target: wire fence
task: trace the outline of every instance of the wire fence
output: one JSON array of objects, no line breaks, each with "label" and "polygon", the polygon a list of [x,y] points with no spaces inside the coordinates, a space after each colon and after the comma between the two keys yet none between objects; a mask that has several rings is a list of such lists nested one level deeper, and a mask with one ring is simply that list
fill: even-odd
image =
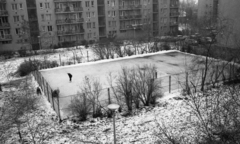
[{"label": "wire fence", "polygon": [[[212,67],[207,70],[202,68],[195,70],[191,70],[179,73],[169,75],[165,76],[157,77],[157,71],[154,78],[157,83],[161,84],[161,93],[171,93],[176,90],[181,92],[194,89],[197,90],[201,89],[202,87],[206,89],[210,86],[213,86],[226,81],[233,80],[236,78],[237,70],[237,66],[231,63],[223,67],[221,66]],[[74,95],[63,96],[59,97],[59,94],[57,94],[52,90],[50,86],[47,82],[42,76],[40,72],[36,71],[32,73],[48,100],[51,104],[53,108],[58,115],[60,119],[64,119],[72,115],[72,114],[68,107],[71,103],[74,97],[79,97],[83,94],[79,93]],[[97,105],[101,105],[101,107],[105,107],[109,104],[113,103],[117,103],[121,105],[123,104],[123,97],[118,94],[117,90],[117,86],[112,86],[99,90],[99,95]],[[205,75],[205,80],[203,83],[203,78]]]}]

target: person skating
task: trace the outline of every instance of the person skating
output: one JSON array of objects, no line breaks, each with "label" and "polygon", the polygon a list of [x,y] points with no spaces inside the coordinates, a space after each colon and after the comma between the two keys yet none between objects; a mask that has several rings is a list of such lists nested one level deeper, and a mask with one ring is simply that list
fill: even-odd
[{"label": "person skating", "polygon": [[72,79],[72,74],[71,73],[67,73],[69,77],[69,80],[71,83]]}]

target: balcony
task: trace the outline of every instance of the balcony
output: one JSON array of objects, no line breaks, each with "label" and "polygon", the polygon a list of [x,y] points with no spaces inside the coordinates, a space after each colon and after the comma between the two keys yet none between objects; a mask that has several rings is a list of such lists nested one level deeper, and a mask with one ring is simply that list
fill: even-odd
[{"label": "balcony", "polygon": [[52,0],[55,2],[78,2],[80,0]]},{"label": "balcony", "polygon": [[153,0],[153,4],[158,4],[158,0]]},{"label": "balcony", "polygon": [[141,19],[143,17],[140,15],[127,15],[123,16],[119,16],[120,20],[126,20],[137,19]]},{"label": "balcony", "polygon": [[78,19],[64,19],[56,20],[56,24],[58,25],[63,24],[69,24],[82,23],[84,22],[84,19],[82,18]]},{"label": "balcony", "polygon": [[82,30],[76,30],[62,31],[57,31],[57,35],[59,36],[68,35],[72,35],[83,34],[84,33],[84,29],[80,29]]},{"label": "balcony", "polygon": [[178,26],[178,22],[170,22],[170,26]]},{"label": "balcony", "polygon": [[158,13],[158,9],[157,8],[153,8],[153,13]]},{"label": "balcony", "polygon": [[8,23],[3,23],[1,24],[0,25],[0,29],[5,29],[10,28],[10,24]]},{"label": "balcony", "polygon": [[12,40],[12,36],[9,34],[5,34],[7,35],[0,36],[0,41],[8,41]]},{"label": "balcony", "polygon": [[120,26],[120,30],[129,30],[134,28],[130,25],[125,25],[127,26]]},{"label": "balcony", "polygon": [[179,8],[179,4],[175,3],[176,4],[170,4],[170,8]]},{"label": "balcony", "polygon": [[179,13],[177,12],[173,12],[171,13],[170,11],[170,17],[178,17],[179,15]]},{"label": "balcony", "polygon": [[0,0],[0,3],[6,3],[7,0]]},{"label": "balcony", "polygon": [[140,9],[143,7],[140,5],[126,5],[124,6],[120,5],[119,8],[119,10],[131,10]]},{"label": "balcony", "polygon": [[99,6],[104,6],[104,0],[97,0],[98,7]]},{"label": "balcony", "polygon": [[100,22],[99,25],[99,27],[105,27],[106,25],[106,23],[104,22]]},{"label": "balcony", "polygon": [[4,10],[0,10],[0,16],[8,16],[8,11]]},{"label": "balcony", "polygon": [[81,7],[70,9],[72,8],[66,7],[68,8],[55,8],[55,12],[58,13],[70,13],[79,12],[83,11],[83,8]]}]

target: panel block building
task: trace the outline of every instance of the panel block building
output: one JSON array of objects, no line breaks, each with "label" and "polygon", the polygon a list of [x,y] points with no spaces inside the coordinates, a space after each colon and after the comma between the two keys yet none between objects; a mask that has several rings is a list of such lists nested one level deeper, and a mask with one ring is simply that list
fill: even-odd
[{"label": "panel block building", "polygon": [[51,48],[55,45],[74,44],[81,44],[84,40],[89,41],[97,41],[105,38],[110,35],[114,35],[119,39],[130,39],[134,38],[160,36],[177,34],[178,30],[179,0],[0,0],[0,51],[7,50],[32,49],[34,50]]}]

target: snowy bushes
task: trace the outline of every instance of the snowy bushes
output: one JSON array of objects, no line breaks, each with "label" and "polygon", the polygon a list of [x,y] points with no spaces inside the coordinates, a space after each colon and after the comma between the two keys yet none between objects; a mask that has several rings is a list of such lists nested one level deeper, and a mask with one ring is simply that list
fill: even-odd
[{"label": "snowy bushes", "polygon": [[91,104],[89,100],[87,98],[85,94],[81,94],[79,93],[78,95],[74,97],[71,101],[71,104],[69,106],[70,111],[79,118],[80,121],[84,121],[87,120],[87,117],[90,112],[91,108]]},{"label": "snowy bushes", "polygon": [[156,67],[151,65],[145,65],[142,67],[139,66],[135,69],[131,68],[133,69],[122,68],[122,70],[119,75],[117,79],[117,86],[116,90],[119,95],[124,97],[125,104],[127,105],[128,109],[128,111],[131,111],[133,106],[132,103],[134,103],[136,108],[139,108],[140,104],[143,104],[144,106],[148,106],[151,104],[155,105],[154,104],[156,103],[156,99],[162,96],[161,89],[161,82],[154,79],[154,75],[156,71]]},{"label": "snowy bushes", "polygon": [[41,69],[46,68],[51,68],[59,66],[57,65],[59,64],[55,61],[51,61],[53,62],[46,60],[42,61],[38,60],[33,60],[29,59],[28,62],[26,59],[23,63],[22,62],[18,68],[17,73],[19,73],[20,76],[25,76],[29,74],[30,72]]}]

